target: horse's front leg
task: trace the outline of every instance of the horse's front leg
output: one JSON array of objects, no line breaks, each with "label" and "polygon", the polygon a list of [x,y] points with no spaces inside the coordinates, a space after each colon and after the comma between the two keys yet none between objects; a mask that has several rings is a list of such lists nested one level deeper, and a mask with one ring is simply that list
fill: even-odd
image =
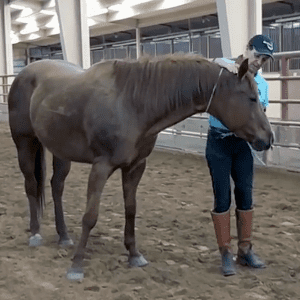
[{"label": "horse's front leg", "polygon": [[59,244],[64,246],[73,245],[73,241],[69,237],[67,232],[67,228],[65,224],[64,217],[62,202],[62,196],[64,188],[64,182],[66,178],[69,173],[71,165],[71,162],[69,161],[62,160],[54,156],[53,157],[53,175],[51,181],[52,192],[53,202],[54,200],[55,215],[56,229],[59,236]]},{"label": "horse's front leg", "polygon": [[130,168],[122,168],[122,175],[123,193],[125,205],[125,229],[124,236],[125,234],[124,243],[126,248],[129,252],[129,265],[135,267],[140,267],[144,266],[148,264],[147,260],[138,251],[136,247],[135,238],[135,227],[136,205],[136,196],[137,188],[145,169],[146,165],[146,159],[143,159],[136,164]]},{"label": "horse's front leg", "polygon": [[73,261],[71,268],[67,271],[67,278],[71,280],[82,280],[84,276],[83,267],[84,252],[88,239],[91,230],[96,224],[98,216],[99,211],[99,207],[101,194],[105,184],[113,169],[106,158],[97,158],[94,162],[91,170],[88,182],[87,200],[86,209],[85,213],[82,220],[82,232],[80,241],[74,256]]}]

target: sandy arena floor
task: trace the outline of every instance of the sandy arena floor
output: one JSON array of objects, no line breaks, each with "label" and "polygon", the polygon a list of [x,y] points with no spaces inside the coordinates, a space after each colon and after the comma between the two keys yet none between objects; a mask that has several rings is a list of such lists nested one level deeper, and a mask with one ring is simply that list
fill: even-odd
[{"label": "sandy arena floor", "polygon": [[[210,177],[204,158],[185,154],[175,154],[156,151],[149,157],[147,168],[138,189],[138,211],[136,236],[140,250],[150,262],[149,266],[141,269],[128,268],[126,262],[126,253],[123,243],[124,212],[120,176],[120,172],[116,172],[108,181],[101,201],[99,221],[91,234],[88,245],[84,281],[80,283],[68,282],[64,274],[70,266],[74,249],[62,249],[58,246],[54,222],[53,204],[50,195],[49,179],[46,188],[46,207],[42,224],[43,246],[32,250],[28,246],[28,204],[23,185],[23,177],[17,164],[16,150],[12,141],[7,123],[0,123],[1,154],[0,173],[0,228],[1,232],[0,249],[0,300],[29,300],[80,300],[101,299],[105,300],[200,299],[205,300],[238,299],[264,299],[268,300],[283,299],[300,299],[300,174],[279,170],[262,168],[256,170],[254,194],[255,204],[254,249],[267,263],[267,269],[258,271],[238,266],[237,276],[223,277],[220,273],[220,259],[210,215],[212,204],[212,193]],[[85,206],[86,187],[90,166],[74,163],[66,182],[64,197],[64,206],[67,224],[72,237],[77,245],[81,230],[81,220]],[[236,253],[236,239],[235,218],[232,222],[233,247]],[[48,153],[48,180],[51,175],[51,158]]]}]

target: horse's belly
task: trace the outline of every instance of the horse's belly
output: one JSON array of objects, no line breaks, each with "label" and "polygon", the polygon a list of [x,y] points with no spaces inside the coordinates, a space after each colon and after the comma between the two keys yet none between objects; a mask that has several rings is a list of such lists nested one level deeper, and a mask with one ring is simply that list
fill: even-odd
[{"label": "horse's belly", "polygon": [[47,149],[56,156],[62,159],[79,162],[92,163],[94,158],[94,156],[90,149],[87,147],[85,142],[78,136],[76,140],[67,137],[54,134],[51,134],[46,137],[37,133],[38,138]]},{"label": "horse's belly", "polygon": [[79,126],[72,122],[70,118],[64,118],[51,113],[46,116],[41,115],[32,122],[32,125],[35,133],[44,146],[52,153],[56,156],[62,159],[73,161],[81,162],[92,163],[94,157],[93,152],[89,149],[87,140],[84,133],[83,129]]},{"label": "horse's belly", "polygon": [[66,160],[78,162],[91,163],[93,162],[94,156],[92,152],[82,143],[79,138],[76,142],[68,139],[67,141],[59,144],[56,143],[58,139],[53,140],[56,141],[53,143],[47,139],[40,139],[41,141],[51,153],[60,158]]}]

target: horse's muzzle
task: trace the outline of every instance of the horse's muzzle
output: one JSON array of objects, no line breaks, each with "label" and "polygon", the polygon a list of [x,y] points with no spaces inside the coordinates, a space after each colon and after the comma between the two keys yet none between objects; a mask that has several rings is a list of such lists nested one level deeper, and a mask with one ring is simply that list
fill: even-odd
[{"label": "horse's muzzle", "polygon": [[270,149],[270,148],[274,142],[274,134],[272,131],[268,139],[265,140],[261,139],[257,139],[252,142],[251,145],[252,146],[254,150],[258,151],[262,151]]}]

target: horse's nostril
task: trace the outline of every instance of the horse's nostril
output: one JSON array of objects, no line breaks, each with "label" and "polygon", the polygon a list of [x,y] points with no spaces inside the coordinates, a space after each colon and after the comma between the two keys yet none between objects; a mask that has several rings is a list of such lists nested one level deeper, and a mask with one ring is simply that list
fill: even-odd
[{"label": "horse's nostril", "polygon": [[251,144],[254,150],[255,149],[257,151],[262,151],[270,149],[272,146],[272,142],[271,144],[272,138],[270,138],[269,142],[265,140],[260,139],[256,140],[252,143]]}]

